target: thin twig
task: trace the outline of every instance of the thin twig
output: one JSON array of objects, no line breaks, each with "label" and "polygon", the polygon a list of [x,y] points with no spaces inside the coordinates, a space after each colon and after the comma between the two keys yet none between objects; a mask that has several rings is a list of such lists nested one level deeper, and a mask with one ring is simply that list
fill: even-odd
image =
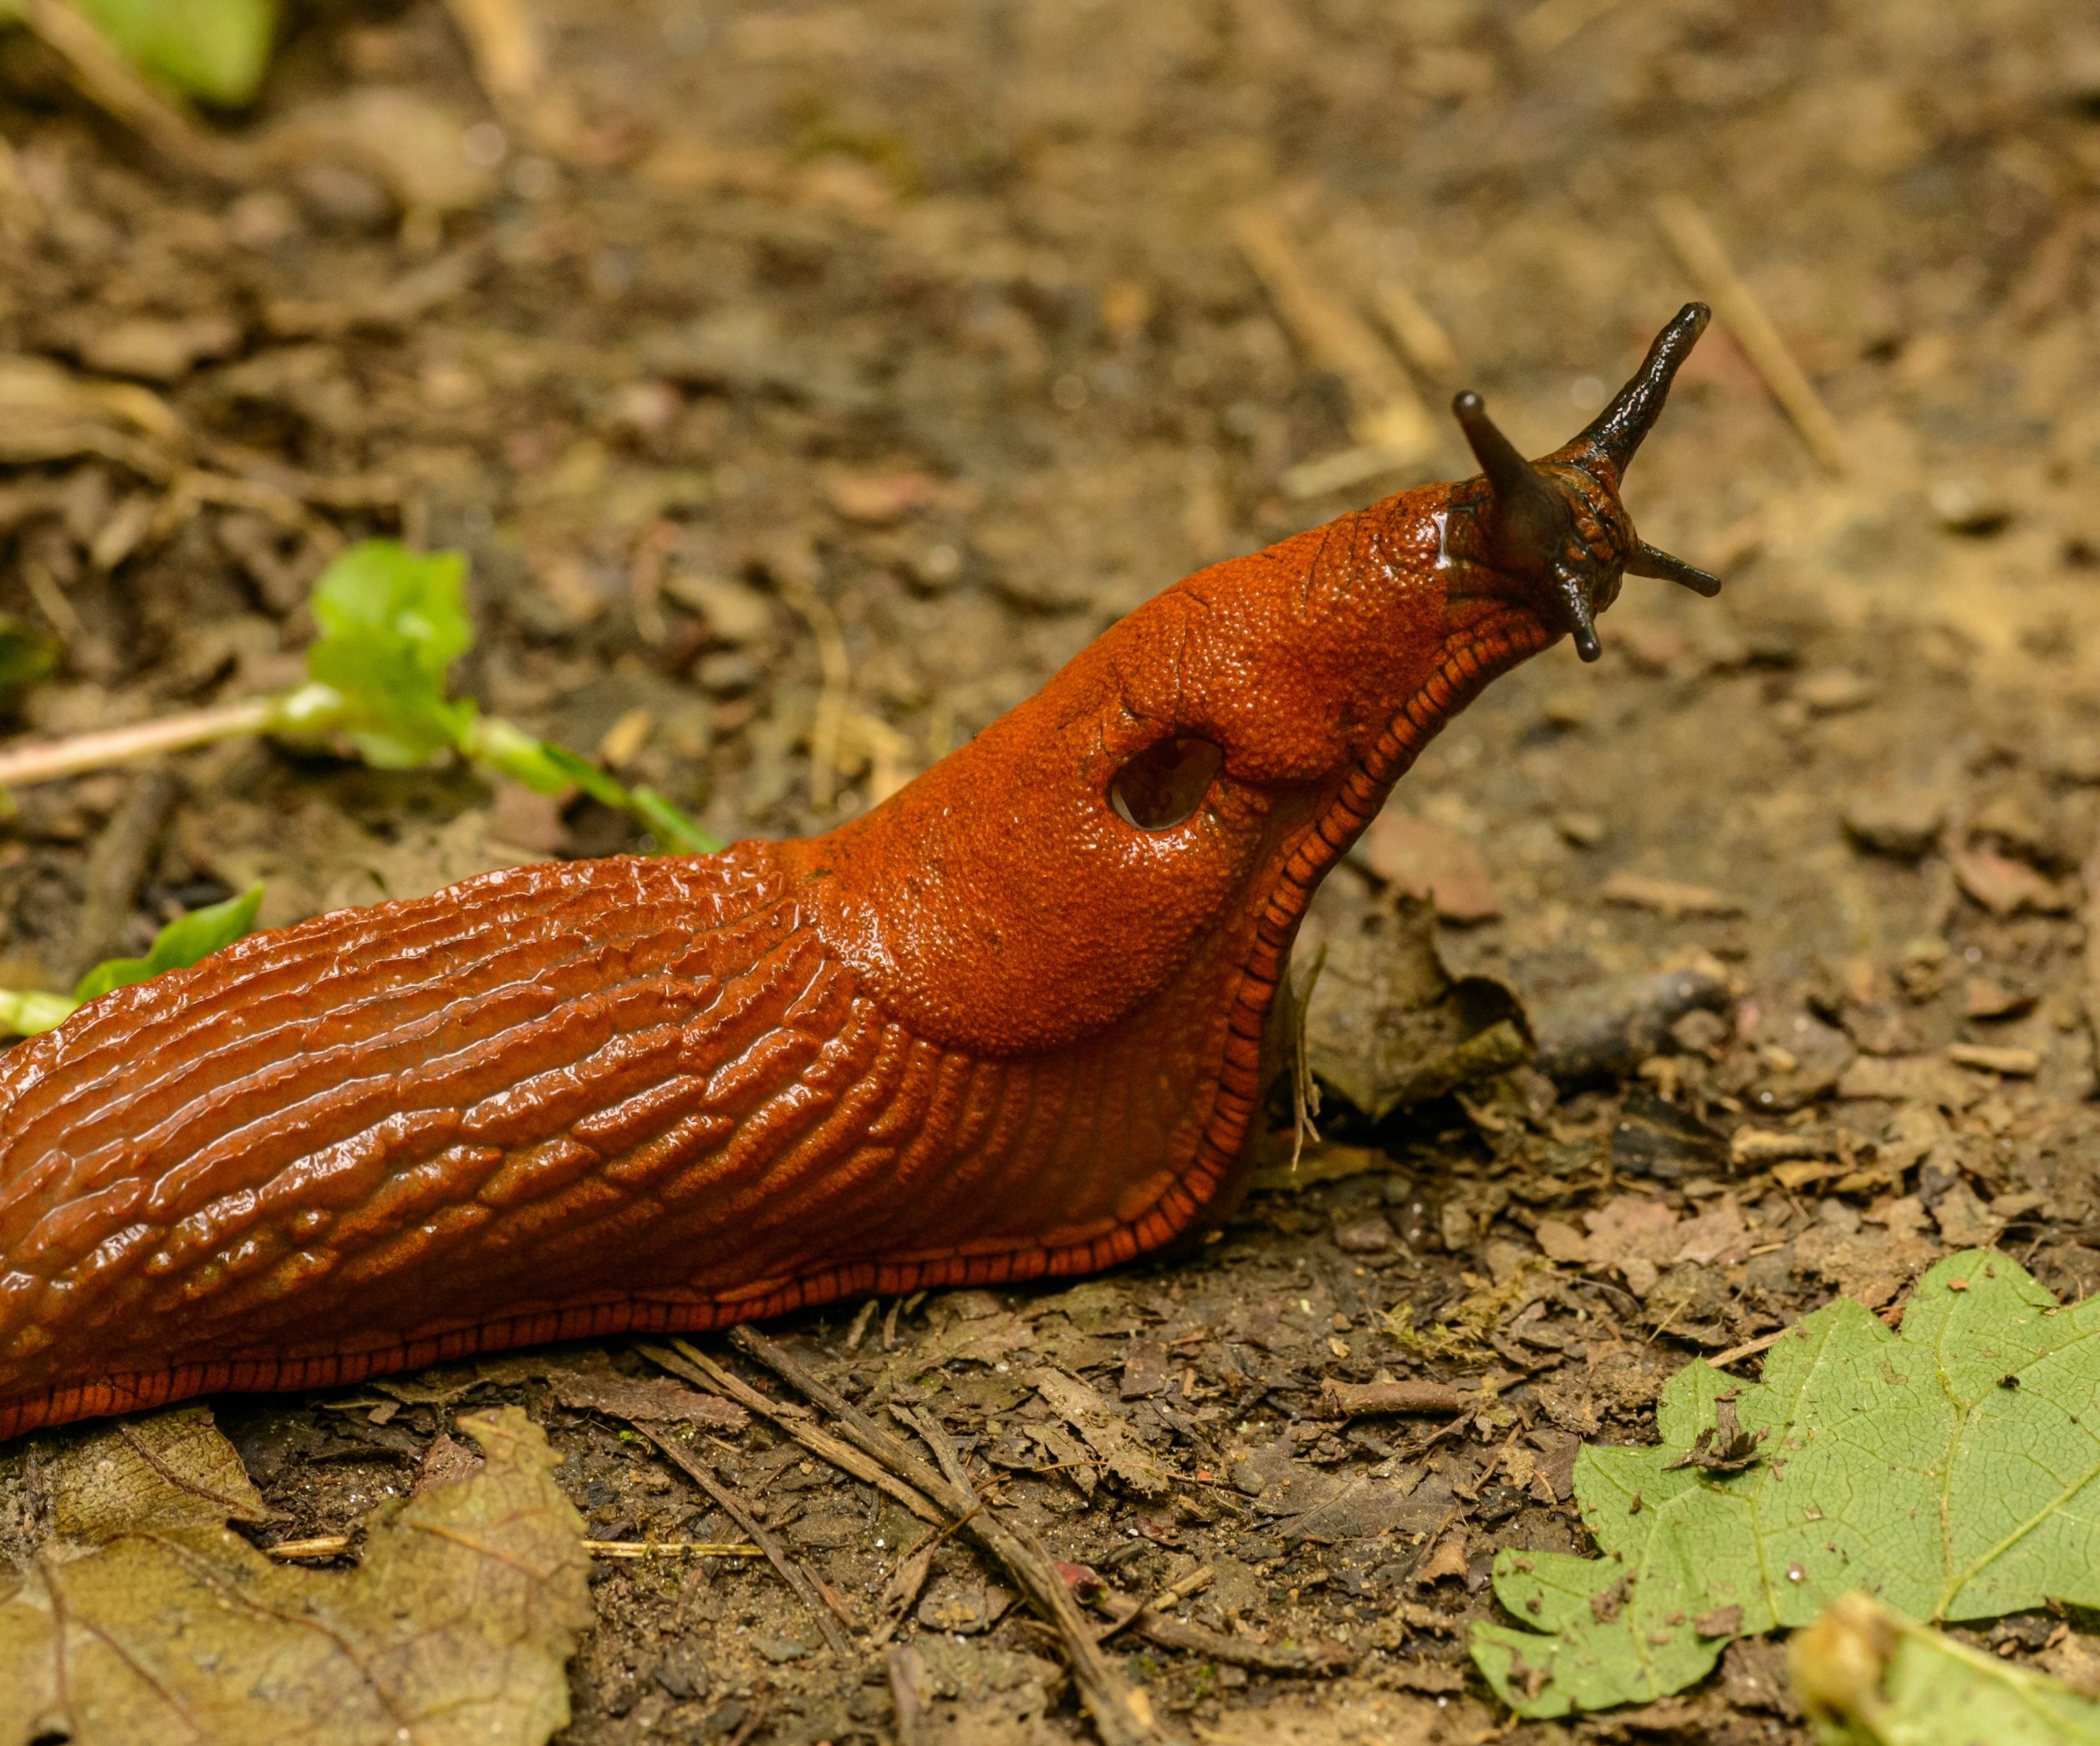
[{"label": "thin twig", "polygon": [[864,711],[850,711],[842,724],[842,738],[854,742],[869,759],[866,801],[871,809],[902,789],[911,778],[910,758],[911,743],[905,735],[878,717]]},{"label": "thin twig", "polygon": [[1848,462],[1845,443],[1838,426],[1752,290],[1736,269],[1709,219],[1690,199],[1671,196],[1656,202],[1656,215],[1667,238],[1719,317],[1737,340],[1818,462],[1833,476],[1845,472]]},{"label": "thin twig", "polygon": [[151,85],[129,64],[87,18],[64,0],[23,0],[21,20],[64,63],[69,79],[81,94],[176,166],[222,182],[237,183],[247,180],[251,166],[247,153],[232,142],[209,136],[179,105]]},{"label": "thin twig", "polygon": [[850,684],[849,659],[837,612],[800,575],[784,574],[777,579],[783,598],[809,624],[818,656],[822,686],[813,714],[809,740],[811,804],[819,813],[829,811],[836,799]]},{"label": "thin twig", "polygon": [[1207,1628],[1104,1586],[1098,1600],[1110,1613],[1114,1621],[1104,1636],[1124,1629],[1160,1646],[1185,1652],[1209,1659],[1266,1672],[1290,1674],[1334,1673],[1346,1671],[1353,1658],[1338,1645],[1312,1649],[1272,1646]]},{"label": "thin twig", "polygon": [[747,1746],[767,1720],[771,1703],[772,1693],[770,1687],[760,1689],[753,1709],[726,1743],[725,1746]]},{"label": "thin twig", "polygon": [[808,1606],[828,1644],[841,1657],[853,1654],[852,1641],[832,1615],[806,1571],[788,1558],[777,1539],[764,1529],[744,1500],[727,1488],[695,1451],[650,1424],[635,1422],[633,1428],[652,1442],[712,1498],[761,1550],[792,1590]]},{"label": "thin twig", "polygon": [[1315,367],[1337,375],[1347,388],[1352,406],[1351,433],[1364,454],[1384,456],[1384,467],[1399,467],[1430,452],[1435,442],[1435,428],[1420,395],[1405,372],[1354,309],[1328,294],[1276,214],[1265,207],[1241,208],[1232,218],[1233,237],[1251,268],[1263,283],[1279,315]]},{"label": "thin twig", "polygon": [[891,1405],[890,1412],[910,1426],[932,1451],[948,1482],[971,1498],[971,1513],[973,1516],[983,1505],[953,1443],[944,1429],[932,1416],[901,1405]]},{"label": "thin twig", "polygon": [[516,125],[528,119],[545,74],[546,58],[538,30],[529,10],[517,0],[446,0],[446,8],[467,47],[477,79],[493,109]]},{"label": "thin twig", "polygon": [[1477,1393],[1446,1383],[1421,1381],[1405,1381],[1354,1384],[1331,1378],[1323,1384],[1323,1403],[1343,1417],[1384,1414],[1404,1415],[1422,1414],[1441,1415],[1460,1412],[1478,1401]]},{"label": "thin twig", "polygon": [[1165,1611],[1210,1585],[1215,1577],[1215,1569],[1209,1565],[1201,1565],[1179,1581],[1160,1590],[1149,1602],[1129,1598],[1126,1612],[1116,1607],[1104,1607],[1115,1616],[1097,1632],[1097,1641],[1104,1641],[1124,1629],[1147,1611]]},{"label": "thin twig", "polygon": [[[633,1560],[662,1556],[756,1559],[764,1556],[763,1549],[755,1544],[737,1542],[596,1540],[586,1539],[580,1544],[589,1555],[613,1560]],[[269,1558],[286,1562],[328,1560],[347,1555],[353,1543],[351,1536],[337,1534],[283,1541],[263,1549]]]},{"label": "thin twig", "polygon": [[898,1738],[903,1746],[920,1746],[923,1733],[921,1724],[931,1683],[915,1647],[907,1643],[890,1651],[884,1665],[892,1696]]},{"label": "thin twig", "polygon": [[879,1463],[822,1429],[805,1411],[773,1400],[742,1381],[686,1340],[673,1340],[674,1351],[647,1343],[637,1346],[640,1355],[685,1380],[724,1394],[750,1410],[772,1421],[822,1460],[858,1479],[881,1489],[922,1520],[940,1528],[950,1518],[920,1493]]},{"label": "thin twig", "polygon": [[1373,289],[1373,307],[1400,350],[1414,368],[1434,382],[1446,381],[1456,373],[1459,362],[1455,349],[1444,327],[1404,282],[1390,276],[1378,279]]},{"label": "thin twig", "polygon": [[179,784],[166,769],[154,768],[141,772],[90,847],[83,878],[84,891],[74,929],[72,955],[77,975],[120,949],[124,924],[132,910],[158,840],[178,798]]},{"label": "thin twig", "polygon": [[1741,1361],[1768,1350],[1792,1330],[1790,1326],[1741,1344],[1706,1358],[1705,1361],[1715,1370],[1723,1370]]},{"label": "thin twig", "polygon": [[927,1465],[904,1442],[806,1370],[783,1350],[746,1325],[730,1330],[731,1342],[837,1420],[846,1436],[926,1496],[966,1522],[964,1531],[1004,1565],[1038,1611],[1056,1630],[1071,1661],[1075,1683],[1105,1746],[1146,1746],[1157,1739],[1146,1703],[1104,1655],[1051,1555],[1028,1529],[1006,1523],[991,1509],[981,1509],[972,1487],[956,1485]]},{"label": "thin twig", "polygon": [[120,728],[99,730],[56,740],[18,743],[0,753],[0,789],[59,779],[223,740],[264,732],[274,719],[276,705],[271,699],[257,699]]},{"label": "thin twig", "polygon": [[266,1555],[272,1559],[286,1562],[327,1560],[346,1555],[353,1543],[349,1535],[335,1534],[283,1541],[263,1548]]},{"label": "thin twig", "polygon": [[941,1534],[933,1534],[900,1560],[878,1603],[878,1622],[870,1636],[873,1646],[879,1648],[888,1643],[902,1625],[928,1579],[935,1551],[946,1537]]},{"label": "thin twig", "polygon": [[1299,1167],[1308,1134],[1317,1146],[1323,1140],[1315,1121],[1321,1110],[1321,1090],[1311,1067],[1307,1044],[1307,1029],[1312,998],[1325,965],[1326,947],[1322,945],[1302,988],[1290,993],[1292,1044],[1292,1082],[1293,1132],[1290,1170],[1294,1176]]},{"label": "thin twig", "polygon": [[69,648],[81,642],[86,630],[79,612],[48,566],[37,559],[25,558],[19,563],[23,581],[32,600],[63,644]]}]

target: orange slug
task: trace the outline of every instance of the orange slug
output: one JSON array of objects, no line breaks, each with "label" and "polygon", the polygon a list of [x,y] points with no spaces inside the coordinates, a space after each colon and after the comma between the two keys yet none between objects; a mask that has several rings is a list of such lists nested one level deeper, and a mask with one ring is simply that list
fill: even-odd
[{"label": "orange slug", "polygon": [[1625,571],[1715,591],[1717,581],[1637,539],[1618,488],[1708,314],[1694,304],[1662,330],[1639,371],[1581,436],[1536,463],[1523,460],[1471,393],[1454,405],[1483,473],[1409,491],[1174,585],[1105,632],[1031,698],[868,814],[810,840],[742,842],[716,855],[538,865],[249,937],[190,968],[110,993],[0,1059],[0,1436],[212,1391],[311,1388],[529,1342],[726,1325],[849,1294],[1065,1276],[1126,1261],[1217,1223],[1242,1192],[1265,1089],[1265,1030],[1307,901],[1431,736],[1495,676],[1568,633],[1586,660]]}]

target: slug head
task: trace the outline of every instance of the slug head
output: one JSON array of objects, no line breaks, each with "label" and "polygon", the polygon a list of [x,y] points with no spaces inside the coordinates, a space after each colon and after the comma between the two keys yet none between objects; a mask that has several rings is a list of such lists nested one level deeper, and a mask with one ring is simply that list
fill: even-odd
[{"label": "slug head", "polygon": [[1718,583],[1639,542],[1618,485],[1707,313],[1694,304],[1667,327],[1633,381],[1581,436],[1537,464],[1521,457],[1470,395],[1457,407],[1485,473],[1455,486],[1427,484],[1186,578],[1127,615],[1024,702],[872,812],[818,839],[776,845],[770,852],[800,876],[798,899],[867,990],[919,1037],[982,1057],[1054,1049],[1147,1011],[1177,1036],[1216,1033],[1241,978],[1267,990],[1312,890],[1369,820],[1425,740],[1491,679],[1571,630],[1586,657],[1597,654],[1594,623],[1627,571],[1669,576],[1709,593]]},{"label": "slug head", "polygon": [[1461,573],[1453,582],[1452,595],[1521,599],[1548,626],[1569,631],[1583,661],[1595,661],[1601,654],[1594,620],[1616,597],[1624,573],[1669,579],[1709,597],[1720,590],[1719,579],[1639,539],[1618,492],[1625,470],[1659,415],[1675,373],[1710,319],[1705,304],[1690,304],[1659,334],[1641,367],[1593,422],[1572,442],[1537,462],[1527,461],[1491,419],[1481,396],[1469,390],[1456,396],[1453,409],[1483,472],[1453,491],[1445,555]]}]

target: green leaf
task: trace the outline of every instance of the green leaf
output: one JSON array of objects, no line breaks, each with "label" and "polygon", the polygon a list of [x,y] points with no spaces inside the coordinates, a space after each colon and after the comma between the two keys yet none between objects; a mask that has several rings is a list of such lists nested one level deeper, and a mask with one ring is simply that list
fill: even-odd
[{"label": "green leaf", "polygon": [[471,647],[474,632],[463,601],[466,559],[456,551],[415,554],[394,540],[374,539],[349,547],[331,563],[314,585],[311,608],[327,639],[375,638],[398,650],[433,681],[441,679],[451,662]]},{"label": "green leaf", "polygon": [[83,1004],[112,989],[142,982],[167,971],[191,965],[249,932],[254,926],[262,895],[260,884],[232,897],[191,911],[160,929],[146,957],[106,960],[90,969],[76,987],[74,999]]},{"label": "green leaf", "polygon": [[2100,1707],[2046,1675],[1993,1657],[1902,1617],[1857,1591],[1836,1600],[1817,1622],[1792,1638],[1788,1652],[1794,1687],[1823,1746],[1939,1746],[1947,1742],[1990,1741],[1993,1746],[2100,1746]]},{"label": "green leaf", "polygon": [[[283,731],[340,731],[348,736],[366,761],[381,768],[415,768],[465,744],[477,717],[473,704],[448,699],[447,669],[473,642],[473,629],[464,604],[465,558],[456,552],[414,554],[395,541],[373,539],[352,546],[332,562],[316,584],[310,605],[322,633],[307,653],[311,685],[287,701],[279,725]],[[316,697],[316,687],[332,696]]]},{"label": "green leaf", "polygon": [[139,67],[187,94],[217,104],[238,107],[253,100],[266,69],[277,25],[276,0],[74,0],[75,3],[120,53]]},{"label": "green leaf", "polygon": [[[1703,1677],[1730,1637],[1807,1624],[1842,1593],[1862,1587],[1910,1617],[1933,1621],[1983,1619],[2058,1600],[2096,1607],[2100,1600],[2100,1299],[2065,1308],[2005,1255],[1978,1250],[1943,1260],[1919,1283],[1898,1335],[1853,1300],[1842,1299],[1806,1318],[1772,1348],[1761,1384],[1737,1384],[1701,1361],[1673,1376],[1658,1405],[1658,1447],[1583,1447],[1574,1470],[1578,1502],[1602,1558],[1504,1551],[1496,1561],[1496,1593],[1520,1627],[1476,1626],[1472,1654],[1505,1702],[1530,1718],[1656,1698]],[[1755,1447],[1739,1471],[1695,1447],[1701,1432],[1727,1432],[1724,1396]]]}]

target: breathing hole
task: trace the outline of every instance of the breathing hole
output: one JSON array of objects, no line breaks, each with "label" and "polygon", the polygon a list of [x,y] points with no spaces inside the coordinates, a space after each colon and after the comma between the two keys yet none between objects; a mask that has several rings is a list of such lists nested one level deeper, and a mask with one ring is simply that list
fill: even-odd
[{"label": "breathing hole", "polygon": [[1200,738],[1172,738],[1159,743],[1132,759],[1114,776],[1108,793],[1115,813],[1127,823],[1145,830],[1165,830],[1180,825],[1195,814],[1224,763],[1224,753],[1216,744]]}]

